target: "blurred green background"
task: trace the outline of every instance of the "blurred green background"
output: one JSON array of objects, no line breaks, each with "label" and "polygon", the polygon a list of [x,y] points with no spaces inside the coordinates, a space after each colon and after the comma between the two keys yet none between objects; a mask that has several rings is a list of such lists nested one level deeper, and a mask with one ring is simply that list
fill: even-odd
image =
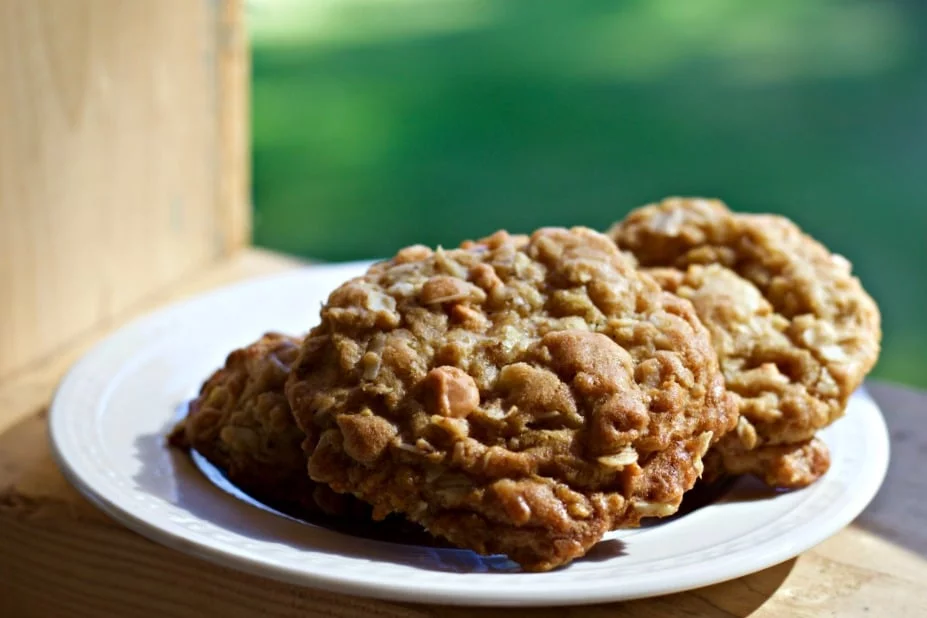
[{"label": "blurred green background", "polygon": [[735,209],[784,213],[836,251],[846,255],[883,310],[885,338],[878,376],[927,387],[927,1],[787,0],[761,4],[736,0],[542,1],[529,0],[249,0],[248,10],[253,43],[253,95],[255,243],[325,261],[385,256],[412,242],[450,245],[503,228],[519,232],[550,224],[583,224],[602,229],[633,207],[671,194],[719,196]]}]

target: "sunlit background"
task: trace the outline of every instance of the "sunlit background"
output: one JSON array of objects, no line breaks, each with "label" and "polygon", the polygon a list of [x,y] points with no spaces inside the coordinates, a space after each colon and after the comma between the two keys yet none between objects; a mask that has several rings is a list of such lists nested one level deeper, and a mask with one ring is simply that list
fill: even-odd
[{"label": "sunlit background", "polygon": [[519,232],[550,224],[582,224],[603,229],[633,207],[669,194],[718,196],[735,209],[783,213],[853,262],[866,287],[878,298],[884,316],[884,352],[876,375],[927,387],[927,35],[927,2],[920,0],[780,0],[768,3],[721,0],[559,1],[511,0],[249,0],[248,11],[253,41],[253,95],[255,243],[324,261],[385,256],[412,242],[450,245],[503,228]]}]

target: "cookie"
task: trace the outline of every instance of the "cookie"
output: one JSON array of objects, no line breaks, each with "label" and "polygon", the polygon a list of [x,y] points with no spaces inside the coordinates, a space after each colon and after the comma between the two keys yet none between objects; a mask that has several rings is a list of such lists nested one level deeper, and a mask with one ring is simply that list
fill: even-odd
[{"label": "cookie", "polygon": [[642,517],[672,515],[703,469],[701,459],[711,443],[732,428],[737,419],[707,333],[688,301],[663,291],[653,279],[642,273],[604,236],[586,228],[550,229],[525,237],[502,232],[452,251],[412,246],[334,291],[321,311],[321,324],[308,335],[287,384],[287,395],[306,440],[311,478],[372,503],[375,518],[397,511],[454,544],[483,554],[504,553],[527,570],[545,571],[582,556],[610,529],[637,525]]},{"label": "cookie", "polygon": [[296,360],[302,339],[269,332],[255,342],[228,355],[226,363],[203,384],[199,396],[191,402],[188,416],[175,427],[167,439],[173,447],[198,451],[237,487],[266,505],[294,517],[356,536],[406,544],[442,546],[441,542],[399,516],[392,516],[383,521],[373,522],[369,505],[351,496],[335,492],[326,485],[312,481],[308,474],[306,452],[302,449],[305,435],[296,424],[284,392],[284,386],[292,364]]},{"label": "cookie", "polygon": [[791,488],[800,488],[811,484],[827,472],[830,464],[830,454],[826,445],[818,437],[798,443],[765,445],[749,450],[736,440],[724,441],[716,447],[709,450],[704,459],[704,469],[703,479],[710,485],[724,476],[751,474],[764,480],[766,484],[772,487]]},{"label": "cookie", "polygon": [[308,477],[306,457],[301,446],[305,436],[295,423],[283,390],[291,365],[298,356],[301,339],[269,332],[256,342],[229,354],[223,367],[218,370],[202,385],[199,395],[191,402],[188,416],[179,423],[168,437],[171,445],[182,448],[193,448],[219,469],[234,485],[263,502],[290,513],[344,515],[350,508],[344,497],[313,481]]},{"label": "cookie", "polygon": [[826,471],[830,460],[825,445],[814,438],[816,431],[842,416],[849,397],[878,359],[880,336],[880,317],[876,305],[851,272],[850,263],[832,253],[785,218],[769,215],[735,214],[717,200],[672,198],[635,210],[608,232],[620,248],[631,252],[639,262],[667,290],[691,301],[712,336],[727,386],[736,399],[740,417],[736,431],[725,436],[707,459],[709,470],[756,474],[773,486],[798,487],[809,484]]}]

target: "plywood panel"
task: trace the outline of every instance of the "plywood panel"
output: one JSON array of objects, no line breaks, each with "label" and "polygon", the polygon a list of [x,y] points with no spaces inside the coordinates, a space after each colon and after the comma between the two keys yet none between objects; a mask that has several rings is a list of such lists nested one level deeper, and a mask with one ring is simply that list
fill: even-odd
[{"label": "plywood panel", "polygon": [[243,9],[239,1],[177,0],[145,1],[91,0],[0,0],[0,378],[49,355],[56,347],[117,314],[187,273],[244,245],[249,236],[247,188],[247,56],[242,24]]}]

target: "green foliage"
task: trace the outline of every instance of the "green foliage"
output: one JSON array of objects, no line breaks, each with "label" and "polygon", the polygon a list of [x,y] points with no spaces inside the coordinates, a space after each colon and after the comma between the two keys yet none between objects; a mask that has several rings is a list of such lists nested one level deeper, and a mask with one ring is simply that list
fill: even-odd
[{"label": "green foliage", "polygon": [[927,10],[918,2],[785,1],[780,3],[706,2],[531,2],[514,0],[344,1],[309,10],[310,3],[261,2],[252,7],[254,29],[254,160],[255,240],[260,245],[332,261],[384,255],[413,242],[450,245],[503,228],[525,232],[541,225],[586,225],[603,228],[635,206],[671,193],[719,196],[737,210],[782,212],[849,259],[882,307],[886,334],[880,376],[927,386],[927,333],[922,308],[927,306],[927,192],[923,171],[927,157],[927,41],[917,33],[927,27]]}]

